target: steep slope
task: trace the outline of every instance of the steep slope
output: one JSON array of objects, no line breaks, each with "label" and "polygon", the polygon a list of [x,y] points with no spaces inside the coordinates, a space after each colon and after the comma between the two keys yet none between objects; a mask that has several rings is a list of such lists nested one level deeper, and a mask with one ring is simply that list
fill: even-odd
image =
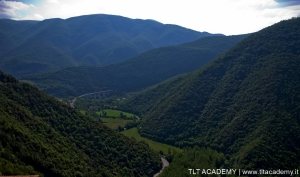
[{"label": "steep slope", "polygon": [[35,24],[29,28],[17,34],[17,35],[27,39],[23,42],[18,40],[14,40],[20,44],[15,47],[7,53],[3,54],[3,58],[0,64],[1,68],[5,71],[18,76],[30,73],[37,73],[50,70],[57,69],[55,70],[65,68],[69,66],[77,66],[76,60],[71,56],[71,49],[69,46],[71,42],[69,39],[69,28],[62,19],[51,19],[42,21]]},{"label": "steep slope", "polygon": [[193,73],[191,72],[189,73],[184,74],[176,76],[175,76],[162,82],[137,92],[133,92],[133,93],[127,95],[126,99],[118,103],[118,108],[124,111],[130,112],[134,114],[139,116],[141,118],[145,117],[154,107],[155,104],[156,106],[160,102],[165,99],[165,95],[170,92],[170,93],[174,93],[175,92],[186,84],[185,82],[189,77]]},{"label": "steep slope", "polygon": [[203,66],[216,57],[246,37],[248,35],[239,35],[237,36],[223,36],[205,37],[193,42],[176,46],[164,47],[150,50],[130,59],[120,63],[101,68],[91,67],[68,68],[54,73],[50,73],[25,77],[23,79],[33,82],[44,91],[55,96],[61,97],[64,96],[77,96],[81,94],[98,91],[102,89],[109,89],[115,91],[115,93],[135,91],[152,85],[165,80],[176,75],[192,71]]},{"label": "steep slope", "polygon": [[[182,152],[177,153],[173,154],[173,157],[172,162],[169,167],[164,169],[162,173],[158,176],[161,177],[188,177],[192,175],[199,176],[199,177],[206,176],[210,176],[214,177],[219,175],[209,174],[211,175],[200,174],[206,169],[220,169],[224,163],[225,162],[225,158],[223,154],[212,150],[208,148],[200,148],[196,146],[197,147],[191,148],[184,148]],[[195,170],[193,172],[187,169],[197,169],[198,169],[201,168],[198,172],[200,173],[196,175],[192,173],[197,173],[197,171]]]},{"label": "steep slope", "polygon": [[[15,43],[13,35],[20,32],[21,31],[26,29],[30,26],[31,26],[38,22],[36,21],[17,21],[5,19],[0,19],[0,57],[1,55],[1,54],[8,51],[12,49],[18,45],[19,44]],[[23,40],[22,36],[15,36],[19,39],[17,40]]]},{"label": "steep slope", "polygon": [[26,83],[20,83],[10,75],[6,75],[0,72],[0,175],[31,174],[39,174],[42,176],[57,176],[61,177],[78,176],[147,176],[152,175],[160,169],[160,159],[158,155],[145,144],[139,143],[122,135],[83,115],[57,100],[43,93],[36,88]]},{"label": "steep slope", "polygon": [[[175,80],[166,82],[154,87],[155,91],[147,90],[144,94],[153,93],[150,102],[156,103],[151,107],[143,102],[149,95],[137,95],[130,105],[134,107],[140,103],[139,107],[148,106],[144,117],[139,130],[142,136],[158,141],[176,145],[181,147],[193,145],[208,146],[231,155],[232,163],[243,168],[258,169],[291,169],[299,167],[300,161],[300,125],[300,79],[300,18],[286,20],[253,34],[216,59],[208,65],[179,80],[167,93],[161,90],[170,87],[164,84],[173,84]],[[155,98],[155,94],[160,96]],[[136,111],[139,109],[131,108]]]},{"label": "steep slope", "polygon": [[170,45],[175,45],[195,40],[202,37],[213,35],[206,32],[199,32],[174,25],[165,25],[152,20],[147,20],[131,19],[119,16],[99,14],[97,15],[90,15],[75,17],[67,19],[48,19],[40,22],[26,21],[0,20],[0,45],[6,47],[0,50],[1,57],[0,64],[0,69],[19,77],[28,74],[57,70],[68,67],[77,66],[103,66],[118,62],[134,56],[149,49]]}]

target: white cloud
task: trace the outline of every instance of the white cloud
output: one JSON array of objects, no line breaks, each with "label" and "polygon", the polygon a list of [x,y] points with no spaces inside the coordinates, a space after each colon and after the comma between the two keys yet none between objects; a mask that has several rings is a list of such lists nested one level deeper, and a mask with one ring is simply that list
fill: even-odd
[{"label": "white cloud", "polygon": [[40,21],[45,19],[42,15],[38,14],[31,14],[33,15],[28,15],[24,17],[21,18],[23,19],[16,19],[19,20],[36,20]]},{"label": "white cloud", "polygon": [[[10,13],[11,15],[15,12],[15,18],[22,19],[31,19],[66,18],[82,15],[91,14],[97,14],[101,13],[108,14],[119,15],[131,18],[149,19],[153,19],[162,23],[175,24],[199,31],[205,31],[213,33],[222,33],[227,35],[248,33],[257,31],[265,27],[273,24],[282,20],[300,15],[300,6],[292,6],[280,8],[277,2],[273,0],[191,0],[187,1],[179,0],[168,1],[154,0],[125,0],[127,1],[119,0],[44,0],[38,7],[34,8],[19,2],[18,7],[15,1],[11,9],[15,9]],[[20,9],[27,10],[28,14],[22,17],[16,13]],[[3,0],[0,2],[8,2]]]},{"label": "white cloud", "polygon": [[20,15],[20,11],[28,10],[31,6],[23,3],[22,2],[12,1],[1,0],[0,3],[0,13],[1,15],[5,15],[9,17],[16,17]]},{"label": "white cloud", "polygon": [[49,3],[58,3],[60,1],[56,0],[48,0]]}]

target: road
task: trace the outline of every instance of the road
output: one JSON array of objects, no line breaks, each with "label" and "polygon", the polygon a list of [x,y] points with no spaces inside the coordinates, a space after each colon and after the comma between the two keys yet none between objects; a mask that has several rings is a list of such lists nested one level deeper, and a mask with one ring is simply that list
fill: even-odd
[{"label": "road", "polygon": [[[71,99],[70,105],[73,109],[74,108],[74,104],[77,98],[78,98],[90,95],[94,94],[98,94],[103,93],[102,97],[103,95],[103,97],[107,96],[107,94],[105,95],[103,94],[108,93],[108,94],[113,90],[107,90],[107,91],[93,92],[84,94],[77,97],[72,100]],[[100,96],[99,94],[99,98],[100,100]]]},{"label": "road", "polygon": [[77,98],[78,97],[74,98],[75,99],[71,100],[70,105],[73,109],[74,108],[74,104]]},{"label": "road", "polygon": [[165,168],[169,166],[169,162],[164,158],[161,158],[162,164],[163,165],[162,168],[159,173],[156,174],[152,177],[157,177],[163,170]]}]

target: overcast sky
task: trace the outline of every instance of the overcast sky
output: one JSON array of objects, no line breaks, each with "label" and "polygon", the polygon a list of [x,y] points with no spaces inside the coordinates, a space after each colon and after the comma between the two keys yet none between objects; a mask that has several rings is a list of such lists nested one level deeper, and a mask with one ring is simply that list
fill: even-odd
[{"label": "overcast sky", "polygon": [[212,33],[221,33],[227,35],[242,34],[254,32],[271,25],[282,20],[300,16],[300,0],[12,0],[0,0],[0,18],[8,18],[18,20],[40,20],[52,18],[61,18],[65,19],[70,17],[91,14],[110,14],[119,15],[131,18],[148,19],[152,19],[165,24],[175,24],[198,31],[206,31]]}]

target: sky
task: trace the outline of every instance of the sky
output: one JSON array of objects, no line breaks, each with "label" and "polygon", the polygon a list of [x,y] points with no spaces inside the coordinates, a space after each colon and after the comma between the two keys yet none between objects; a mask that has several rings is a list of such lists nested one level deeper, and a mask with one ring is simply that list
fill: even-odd
[{"label": "sky", "polygon": [[211,33],[221,33],[227,35],[233,35],[250,33],[258,31],[282,20],[300,16],[300,0],[0,0],[0,18],[7,18],[17,20],[42,20],[52,18],[60,18],[64,19],[76,16],[92,14],[107,14],[118,15],[135,19],[151,19],[166,24],[174,24],[202,32],[205,31]]}]

